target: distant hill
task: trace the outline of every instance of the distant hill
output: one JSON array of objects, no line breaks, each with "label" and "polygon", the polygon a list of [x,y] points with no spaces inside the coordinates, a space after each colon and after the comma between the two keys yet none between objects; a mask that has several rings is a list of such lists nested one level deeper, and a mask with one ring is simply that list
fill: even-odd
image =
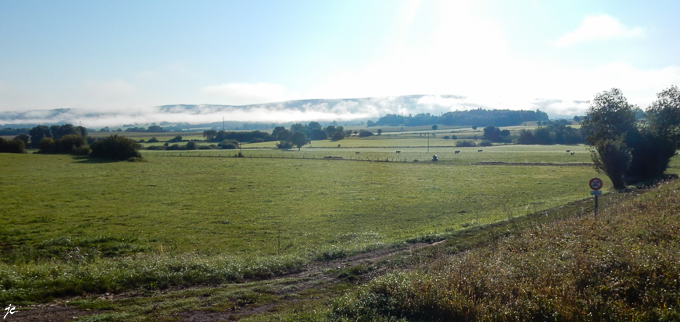
[{"label": "distant hill", "polygon": [[[495,125],[499,126],[519,124],[524,121],[547,120],[547,114],[539,111],[526,111],[494,110],[489,107],[469,102],[466,97],[453,95],[408,95],[404,96],[337,99],[315,99],[244,105],[184,104],[164,105],[143,109],[108,111],[104,112],[85,109],[66,108],[62,109],[0,112],[0,127],[30,127],[40,124],[61,124],[70,123],[91,128],[114,127],[121,127],[125,124],[143,125],[152,123],[163,124],[180,124],[183,129],[200,127],[221,129],[224,118],[225,129],[257,129],[277,124],[314,121],[325,122],[336,121],[340,124],[365,122],[378,119],[378,124],[393,124],[416,125],[435,124],[458,125]],[[416,115],[410,118],[403,115]]]}]

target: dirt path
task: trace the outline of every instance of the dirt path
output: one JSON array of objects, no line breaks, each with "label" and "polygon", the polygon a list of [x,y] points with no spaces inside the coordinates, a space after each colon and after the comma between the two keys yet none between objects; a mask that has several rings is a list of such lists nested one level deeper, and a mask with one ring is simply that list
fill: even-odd
[{"label": "dirt path", "polygon": [[[333,274],[327,274],[327,270],[337,270],[362,265],[370,265],[399,253],[406,252],[411,253],[419,249],[445,242],[444,240],[434,243],[424,243],[410,244],[404,248],[383,249],[339,259],[323,262],[312,262],[301,272],[286,274],[268,280],[273,281],[286,278],[292,278],[301,280],[296,284],[295,291],[299,293],[312,288],[327,287],[335,283],[345,281]],[[60,299],[49,303],[17,308],[14,314],[7,316],[8,321],[46,321],[55,322],[70,321],[76,318],[105,312],[100,311],[84,310],[68,305],[70,299]],[[260,305],[256,304],[233,308],[223,312],[211,312],[199,310],[184,312],[174,317],[182,321],[204,322],[209,321],[221,321],[229,319],[238,319],[244,316],[266,312],[277,306],[290,304],[301,300],[292,300]],[[98,297],[101,299],[118,299],[141,296],[136,292],[132,292],[115,295],[109,294],[103,294]],[[371,278],[384,273],[387,269],[383,267],[366,274],[364,278]]]}]

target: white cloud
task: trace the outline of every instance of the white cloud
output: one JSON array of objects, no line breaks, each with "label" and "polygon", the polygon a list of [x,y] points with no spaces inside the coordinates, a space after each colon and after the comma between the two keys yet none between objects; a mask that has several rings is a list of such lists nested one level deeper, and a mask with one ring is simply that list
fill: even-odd
[{"label": "white cloud", "polygon": [[567,47],[579,43],[606,39],[636,37],[643,36],[645,32],[644,29],[637,27],[633,28],[629,28],[620,23],[618,20],[608,15],[600,15],[598,16],[588,16],[583,19],[580,26],[574,31],[564,34],[552,43],[555,47]]},{"label": "white cloud", "polygon": [[204,93],[221,97],[226,99],[225,103],[232,105],[240,105],[264,103],[282,101],[286,100],[288,96],[284,87],[278,84],[264,83],[227,83],[227,84],[207,86],[200,90]]}]

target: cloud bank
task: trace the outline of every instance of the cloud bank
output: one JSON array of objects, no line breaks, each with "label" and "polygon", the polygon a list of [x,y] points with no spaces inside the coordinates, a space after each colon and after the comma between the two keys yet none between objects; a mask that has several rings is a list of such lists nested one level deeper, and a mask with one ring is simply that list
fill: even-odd
[{"label": "cloud bank", "polygon": [[[472,100],[467,97],[454,95],[410,95],[374,98],[297,100],[273,103],[242,105],[213,105],[209,104],[195,105],[180,104],[176,105],[167,105],[132,111],[127,110],[116,112],[95,112],[84,109],[66,109],[0,112],[0,124],[44,124],[63,123],[80,124],[87,127],[96,128],[107,126],[120,126],[124,124],[146,124],[154,122],[186,123],[197,124],[220,122],[223,118],[228,121],[278,123],[313,121],[337,121],[374,120],[387,114],[410,114],[429,113],[435,115],[458,110],[467,110],[480,108],[489,109],[503,108],[486,105]],[[585,109],[584,102],[553,99],[540,99],[535,101],[525,109],[539,109],[553,115],[561,115],[566,111],[574,112],[574,116]]]}]

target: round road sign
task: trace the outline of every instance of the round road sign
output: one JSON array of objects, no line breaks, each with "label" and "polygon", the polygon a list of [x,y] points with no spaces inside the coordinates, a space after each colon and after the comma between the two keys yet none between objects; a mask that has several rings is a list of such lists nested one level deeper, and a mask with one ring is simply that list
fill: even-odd
[{"label": "round road sign", "polygon": [[599,190],[602,188],[603,184],[602,180],[599,178],[595,177],[590,180],[589,185],[592,190]]}]

